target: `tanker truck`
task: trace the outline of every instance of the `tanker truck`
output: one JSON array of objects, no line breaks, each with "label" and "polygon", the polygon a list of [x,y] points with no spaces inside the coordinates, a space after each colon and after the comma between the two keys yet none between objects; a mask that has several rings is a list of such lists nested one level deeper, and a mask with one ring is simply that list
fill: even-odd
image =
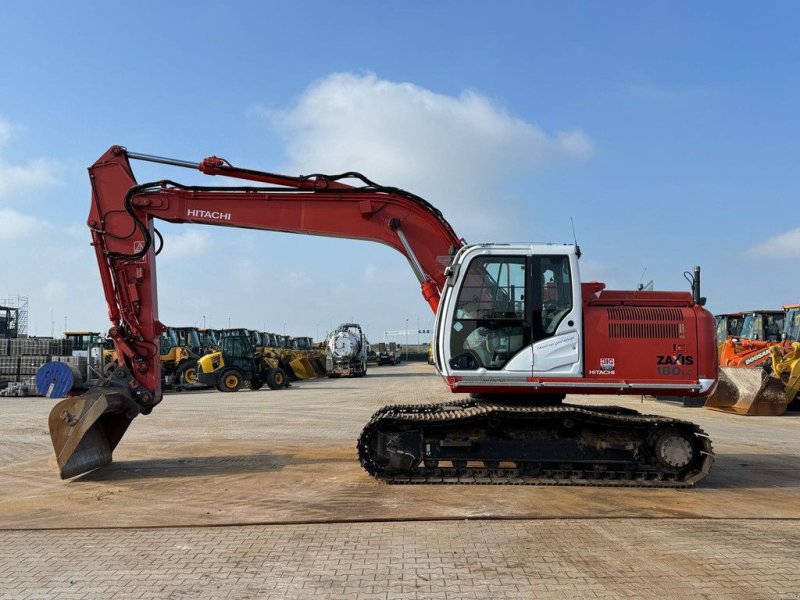
[{"label": "tanker truck", "polygon": [[326,340],[326,370],[328,378],[334,378],[343,375],[350,375],[356,377],[362,377],[366,375],[369,344],[359,324],[344,323],[331,333]]}]

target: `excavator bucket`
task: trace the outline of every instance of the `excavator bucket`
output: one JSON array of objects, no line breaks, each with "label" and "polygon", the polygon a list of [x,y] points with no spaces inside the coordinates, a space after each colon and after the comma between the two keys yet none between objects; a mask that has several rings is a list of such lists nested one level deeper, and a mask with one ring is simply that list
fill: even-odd
[{"label": "excavator bucket", "polygon": [[786,385],[779,379],[771,376],[761,368],[736,367],[720,367],[718,388],[706,401],[704,408],[742,415],[753,416],[779,416],[785,412],[789,403],[786,392]]},{"label": "excavator bucket", "polygon": [[60,472],[61,479],[66,479],[95,469],[111,462],[113,451],[138,412],[134,407],[131,411],[131,401],[123,392],[103,387],[94,387],[81,396],[69,397],[57,403],[49,414],[49,430]]}]

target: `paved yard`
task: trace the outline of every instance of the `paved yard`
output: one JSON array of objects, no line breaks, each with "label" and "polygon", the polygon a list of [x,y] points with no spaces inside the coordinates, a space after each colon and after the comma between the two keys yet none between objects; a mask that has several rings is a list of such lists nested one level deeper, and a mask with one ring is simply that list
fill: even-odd
[{"label": "paved yard", "polygon": [[710,476],[692,490],[469,486],[390,486],[371,479],[358,465],[354,443],[360,429],[375,409],[389,403],[445,400],[452,397],[427,365],[373,368],[365,379],[309,380],[284,391],[170,394],[151,416],[137,418],[117,450],[114,464],[64,483],[57,476],[46,426],[51,400],[0,398],[0,599],[33,597],[274,598],[527,598],[544,593],[558,597],[595,596],[779,598],[800,598],[800,476],[800,417],[745,418],[632,398],[599,398],[594,400],[697,421],[711,436],[718,458]]},{"label": "paved yard", "polygon": [[628,596],[647,598],[800,598],[800,525],[794,521],[624,520],[558,520],[486,521],[254,526],[62,531],[22,531],[4,534],[0,546],[0,600],[22,600],[28,598],[132,598],[429,599],[618,598]]}]

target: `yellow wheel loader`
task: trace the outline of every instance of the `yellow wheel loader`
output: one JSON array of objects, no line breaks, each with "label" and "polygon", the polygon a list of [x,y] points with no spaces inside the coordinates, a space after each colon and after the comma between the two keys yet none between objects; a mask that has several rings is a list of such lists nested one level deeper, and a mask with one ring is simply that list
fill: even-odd
[{"label": "yellow wheel loader", "polygon": [[247,384],[252,391],[258,390],[265,384],[273,390],[288,386],[288,378],[276,359],[268,357],[261,353],[253,343],[250,335],[227,335],[220,340],[220,350],[205,355],[198,360],[198,379],[201,384],[211,386],[223,392],[235,392]]},{"label": "yellow wheel loader", "polygon": [[320,355],[314,347],[312,337],[296,337],[291,340],[293,348],[299,354],[298,358],[302,363],[306,373],[310,373],[310,377],[324,377],[326,374],[324,353]]},{"label": "yellow wheel loader", "polygon": [[758,368],[743,366],[719,366],[719,382],[716,391],[706,400],[704,408],[748,416],[780,416],[791,406],[798,404],[798,389],[800,385],[800,338],[800,305],[785,306],[784,330],[781,341],[767,347],[770,357],[769,363],[763,368]]}]

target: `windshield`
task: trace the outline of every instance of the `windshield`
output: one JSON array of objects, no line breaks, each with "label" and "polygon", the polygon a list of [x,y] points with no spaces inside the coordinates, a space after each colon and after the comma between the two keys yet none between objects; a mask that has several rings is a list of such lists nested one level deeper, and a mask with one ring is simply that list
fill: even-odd
[{"label": "windshield", "polygon": [[718,342],[723,342],[730,336],[737,336],[741,334],[744,318],[740,315],[720,315],[715,317],[716,323],[716,334]]},{"label": "windshield", "polygon": [[300,337],[302,338],[296,338],[296,345],[297,349],[302,350],[307,350],[311,348],[308,338],[304,338]]},{"label": "windshield", "polygon": [[227,335],[221,341],[221,351],[230,357],[244,357],[253,352],[251,336],[233,335]]},{"label": "windshield", "polygon": [[200,347],[199,337],[196,329],[192,328],[184,328],[180,329],[176,329],[176,336],[179,344],[186,347],[195,348]]},{"label": "windshield", "polygon": [[167,354],[173,348],[178,345],[177,342],[177,338],[174,330],[170,329],[166,329],[161,335],[160,342],[160,354]]},{"label": "windshield", "polygon": [[746,316],[743,323],[740,335],[742,338],[749,339],[754,339],[753,336],[754,331],[756,331],[756,320],[760,321],[760,317],[756,313],[751,313]]},{"label": "windshield", "polygon": [[795,309],[792,309],[787,312],[786,317],[785,333],[787,334],[787,338],[793,341],[800,341],[800,307]]},{"label": "windshield", "polygon": [[202,330],[199,332],[199,336],[202,341],[202,347],[213,347],[218,345],[218,340],[216,335],[213,330]]}]

